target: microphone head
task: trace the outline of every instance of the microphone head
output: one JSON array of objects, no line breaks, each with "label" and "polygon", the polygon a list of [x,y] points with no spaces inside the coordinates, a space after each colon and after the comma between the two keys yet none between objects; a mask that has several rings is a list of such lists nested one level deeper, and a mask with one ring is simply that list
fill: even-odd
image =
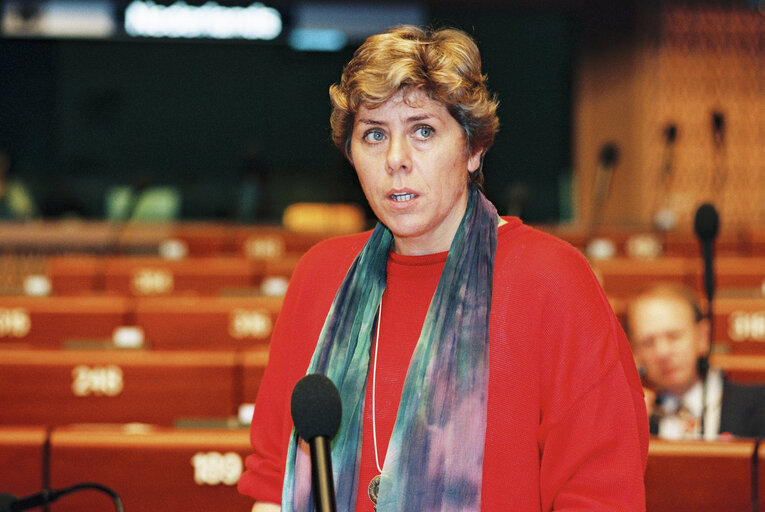
[{"label": "microphone head", "polygon": [[712,240],[717,236],[719,229],[719,216],[713,204],[709,203],[704,203],[697,209],[694,221],[694,231],[697,237],[701,240]]},{"label": "microphone head", "polygon": [[298,381],[293,390],[291,400],[291,414],[297,434],[304,440],[309,441],[315,437],[320,436],[332,439],[339,429],[342,413],[342,406],[339,391],[329,378],[321,374],[309,374]]},{"label": "microphone head", "polygon": [[712,111],[712,125],[713,133],[719,134],[723,132],[725,127],[725,117],[723,112],[717,111]]},{"label": "microphone head", "polygon": [[675,124],[671,123],[666,126],[664,133],[664,137],[667,145],[673,144],[677,137],[677,128]]},{"label": "microphone head", "polygon": [[611,169],[615,165],[618,160],[619,156],[619,150],[617,145],[613,142],[607,142],[601,149],[599,157],[600,163],[606,168]]}]

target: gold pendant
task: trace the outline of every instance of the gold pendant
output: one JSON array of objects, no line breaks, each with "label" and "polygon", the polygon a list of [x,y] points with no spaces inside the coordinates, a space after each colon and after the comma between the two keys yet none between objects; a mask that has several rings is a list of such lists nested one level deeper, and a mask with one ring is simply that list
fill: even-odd
[{"label": "gold pendant", "polygon": [[370,499],[375,505],[375,510],[376,510],[379,488],[381,477],[381,475],[376,475],[371,481],[368,488],[368,495]]}]

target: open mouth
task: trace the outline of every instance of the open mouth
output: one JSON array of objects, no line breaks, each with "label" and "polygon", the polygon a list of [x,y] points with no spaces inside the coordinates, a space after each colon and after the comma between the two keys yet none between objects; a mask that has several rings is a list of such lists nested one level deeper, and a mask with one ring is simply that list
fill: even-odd
[{"label": "open mouth", "polygon": [[411,193],[402,193],[398,194],[390,194],[389,198],[397,202],[402,202],[414,199],[418,195]]}]

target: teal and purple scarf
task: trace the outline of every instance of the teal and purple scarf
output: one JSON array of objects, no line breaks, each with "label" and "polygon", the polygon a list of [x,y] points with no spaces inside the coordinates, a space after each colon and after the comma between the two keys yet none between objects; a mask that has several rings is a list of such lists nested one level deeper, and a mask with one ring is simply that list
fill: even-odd
[{"label": "teal and purple scarf", "polygon": [[[466,211],[450,248],[446,263],[431,303],[407,373],[398,412],[384,462],[377,506],[378,512],[421,511],[480,511],[489,368],[489,320],[498,217],[496,210],[478,189],[471,186]],[[380,223],[350,268],[334,299],[307,373],[322,373],[331,379],[340,391],[343,414],[340,430],[332,443],[333,476],[336,487],[337,510],[344,512],[355,510],[359,475],[364,399],[377,312],[386,283],[386,267],[393,234]],[[308,512],[313,510],[309,456],[298,444],[294,430],[288,452],[282,500],[282,511]]]}]

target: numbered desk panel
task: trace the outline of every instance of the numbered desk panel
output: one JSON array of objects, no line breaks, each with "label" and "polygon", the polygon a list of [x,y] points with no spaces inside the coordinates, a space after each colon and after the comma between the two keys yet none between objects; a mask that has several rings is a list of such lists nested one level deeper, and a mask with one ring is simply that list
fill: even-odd
[{"label": "numbered desk panel", "polygon": [[185,294],[217,295],[232,290],[251,289],[258,286],[261,280],[261,268],[259,264],[241,257],[231,256],[201,257],[178,260],[170,260],[157,257],[111,257],[106,259],[104,263],[105,274],[104,285],[107,291],[139,297]]},{"label": "numbered desk panel", "polygon": [[234,378],[236,361],[234,353],[217,351],[193,352],[173,352],[126,350],[3,350],[0,356],[0,424],[64,425],[72,423],[141,422],[170,425],[182,418],[228,417],[236,414]]},{"label": "numbered desk panel", "polygon": [[47,432],[44,427],[32,426],[0,426],[0,493],[8,493],[18,497],[29,495],[41,491],[44,487],[44,448],[47,438]]},{"label": "numbered desk panel", "polygon": [[240,254],[252,259],[278,259],[288,255],[299,255],[304,253],[318,242],[329,237],[329,235],[295,232],[276,227],[262,227],[248,228],[242,227],[234,235],[234,244]]},{"label": "numbered desk panel", "polygon": [[765,297],[755,298],[725,298],[714,299],[714,338],[718,343],[726,346],[731,352],[744,353],[765,354]]},{"label": "numbered desk panel", "polygon": [[[190,430],[138,427],[58,428],[51,435],[50,479],[52,488],[60,488],[84,481],[98,482],[109,487],[119,494],[127,511],[157,511],[168,512],[211,511],[249,512],[254,501],[237,493],[236,484],[244,466],[244,459],[251,451],[247,429],[225,430]],[[114,510],[111,499],[103,493],[83,492],[60,499],[50,507],[52,512]]]},{"label": "numbered desk panel", "polygon": [[[649,452],[648,464],[645,476],[647,512],[731,512],[751,510],[751,463],[755,443],[749,439],[727,442],[694,442],[664,441],[652,437]],[[760,492],[759,501],[760,510],[765,507],[765,493]],[[762,489],[765,478],[758,483]]]},{"label": "numbered desk panel", "polygon": [[166,350],[185,350],[189,349],[210,350],[234,350],[250,348],[267,344],[269,340],[283,301],[281,297],[180,297],[146,298],[138,300],[135,315],[135,323],[143,329],[146,341],[151,347]]},{"label": "numbered desk panel", "polygon": [[18,346],[60,348],[65,342],[87,340],[111,340],[115,329],[125,324],[132,306],[128,298],[115,296],[75,296],[71,297],[0,297],[0,349],[4,346]]}]

